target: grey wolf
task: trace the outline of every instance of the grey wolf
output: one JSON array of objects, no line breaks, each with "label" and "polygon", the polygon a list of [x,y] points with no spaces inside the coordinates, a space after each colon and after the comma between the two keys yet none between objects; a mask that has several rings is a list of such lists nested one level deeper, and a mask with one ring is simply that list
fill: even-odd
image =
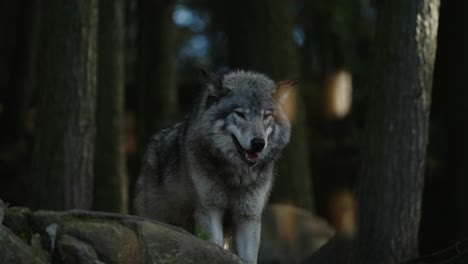
[{"label": "grey wolf", "polygon": [[[222,246],[228,240],[230,249],[248,263],[256,263],[260,240],[261,216],[272,186],[275,164],[282,150],[289,141],[291,125],[282,107],[294,87],[294,82],[275,82],[264,74],[239,70],[220,76],[205,70],[205,85],[191,111],[183,121],[154,135],[144,155],[141,172],[136,187],[134,205],[137,214],[181,227],[191,232],[205,234],[212,243]],[[231,239],[227,239],[228,232]]]}]

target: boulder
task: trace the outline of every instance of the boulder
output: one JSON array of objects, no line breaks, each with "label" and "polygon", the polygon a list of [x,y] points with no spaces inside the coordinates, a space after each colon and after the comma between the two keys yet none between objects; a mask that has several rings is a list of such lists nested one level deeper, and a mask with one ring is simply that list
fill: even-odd
[{"label": "boulder", "polygon": [[[222,248],[200,239],[182,229],[152,220],[135,216],[77,210],[61,212],[47,211],[31,212],[28,208],[14,207],[7,208],[0,200],[0,249],[1,263],[69,263],[73,264],[130,263],[242,263],[238,257]],[[313,253],[333,236],[334,231],[324,220],[305,210],[286,205],[272,205],[264,211],[261,242],[258,263],[299,263]]]},{"label": "boulder", "polygon": [[306,210],[288,205],[277,204],[267,207],[262,218],[262,230],[261,241],[258,260],[259,264],[275,263],[280,264],[300,263],[315,252],[332,238],[335,232],[325,220]]},{"label": "boulder", "polygon": [[34,254],[34,252],[30,246],[12,232],[6,227],[0,224],[0,254],[2,263],[8,263],[37,264],[46,263],[45,260]]},{"label": "boulder", "polygon": [[242,263],[238,257],[222,248],[197,238],[184,230],[151,220],[134,216],[76,210],[63,212],[43,211],[32,212],[24,208],[11,208],[4,210],[0,208],[0,213],[4,211],[3,223],[0,227],[0,254],[7,263],[91,263],[95,264],[102,263],[205,263]]}]

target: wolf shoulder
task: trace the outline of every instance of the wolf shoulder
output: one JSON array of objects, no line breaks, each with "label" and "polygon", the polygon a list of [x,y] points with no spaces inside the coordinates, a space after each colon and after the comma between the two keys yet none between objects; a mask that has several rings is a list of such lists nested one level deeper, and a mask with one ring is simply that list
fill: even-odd
[{"label": "wolf shoulder", "polygon": [[153,135],[146,148],[142,163],[142,168],[140,174],[139,181],[143,181],[147,184],[154,185],[162,185],[168,176],[176,173],[180,163],[180,148],[182,132],[182,123],[177,123],[171,127],[164,129]]},{"label": "wolf shoulder", "polygon": [[[183,123],[177,123],[171,127],[164,129],[153,135],[148,144],[142,161],[140,174],[136,184],[134,206],[137,213],[141,215],[148,215],[149,211],[159,209],[161,199],[165,197],[167,190],[180,180],[181,159],[180,150]],[[157,204],[159,200],[159,205]]]}]

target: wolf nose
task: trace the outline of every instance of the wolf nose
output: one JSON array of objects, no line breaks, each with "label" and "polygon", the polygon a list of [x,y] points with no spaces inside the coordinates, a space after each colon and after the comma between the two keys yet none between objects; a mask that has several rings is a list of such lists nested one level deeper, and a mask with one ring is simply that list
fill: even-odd
[{"label": "wolf nose", "polygon": [[252,151],[256,152],[260,152],[264,147],[265,146],[265,142],[263,138],[253,138],[251,141],[251,147]]}]

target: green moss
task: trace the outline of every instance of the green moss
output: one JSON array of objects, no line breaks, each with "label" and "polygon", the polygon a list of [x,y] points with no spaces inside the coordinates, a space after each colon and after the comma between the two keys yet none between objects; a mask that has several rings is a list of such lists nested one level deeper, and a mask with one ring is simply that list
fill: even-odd
[{"label": "green moss", "polygon": [[29,232],[30,230],[26,231],[23,231],[19,233],[19,237],[25,242],[29,244],[29,242],[31,238],[31,233]]},{"label": "green moss", "polygon": [[65,215],[63,216],[62,217],[62,221],[66,223],[71,223],[69,222],[78,223],[84,223],[82,224],[89,223],[98,223],[115,224],[119,225],[119,221],[118,219],[104,218],[96,216],[88,215],[81,215],[77,216],[73,215]]},{"label": "green moss", "polygon": [[4,219],[3,225],[7,227],[16,235],[20,238],[26,243],[29,244],[31,239],[32,233],[29,221],[29,219],[32,213],[31,213],[30,209],[22,207],[10,207],[6,212]]},{"label": "green moss", "polygon": [[210,238],[210,234],[208,233],[204,230],[200,228],[196,228],[195,232],[195,236],[203,240],[208,241]]},{"label": "green moss", "polygon": [[194,260],[192,256],[180,256],[177,251],[175,251],[171,253],[167,253],[161,256],[157,256],[152,258],[152,262],[155,263],[159,263],[163,262],[169,264],[190,264],[201,263]]}]

